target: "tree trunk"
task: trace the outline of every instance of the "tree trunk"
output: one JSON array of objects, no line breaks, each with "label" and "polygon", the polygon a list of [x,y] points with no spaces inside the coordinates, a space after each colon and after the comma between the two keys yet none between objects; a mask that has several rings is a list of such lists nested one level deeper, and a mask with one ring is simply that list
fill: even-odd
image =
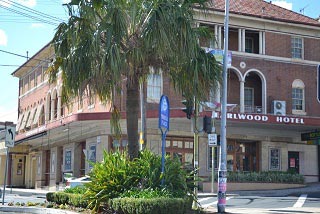
[{"label": "tree trunk", "polygon": [[138,126],[139,106],[140,106],[139,101],[139,84],[137,76],[134,76],[129,79],[128,77],[127,88],[127,94],[126,111],[127,123],[128,145],[128,152],[130,159],[134,159],[134,158],[138,157],[139,150],[138,133]]}]

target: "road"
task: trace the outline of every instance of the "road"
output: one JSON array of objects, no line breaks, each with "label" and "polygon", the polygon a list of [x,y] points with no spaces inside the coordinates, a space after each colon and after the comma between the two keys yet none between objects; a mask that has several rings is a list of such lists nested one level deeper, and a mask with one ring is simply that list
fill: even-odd
[{"label": "road", "polygon": [[[285,196],[253,196],[229,195],[227,198],[226,212],[233,213],[277,213],[281,214],[286,213],[316,213],[320,214],[320,192],[315,192],[307,193],[302,194],[289,194]],[[199,199],[199,202],[203,208],[209,211],[216,212],[217,197],[204,197]]]}]

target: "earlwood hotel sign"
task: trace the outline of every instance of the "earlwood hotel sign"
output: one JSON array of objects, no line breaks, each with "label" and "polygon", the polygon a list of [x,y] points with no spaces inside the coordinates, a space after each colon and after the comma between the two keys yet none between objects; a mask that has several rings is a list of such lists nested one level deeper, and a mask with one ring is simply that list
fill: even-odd
[{"label": "earlwood hotel sign", "polygon": [[305,118],[297,117],[283,116],[273,115],[269,115],[253,114],[233,113],[227,113],[227,119],[232,120],[241,120],[248,121],[267,122],[275,123],[294,124],[305,124],[304,119]]}]

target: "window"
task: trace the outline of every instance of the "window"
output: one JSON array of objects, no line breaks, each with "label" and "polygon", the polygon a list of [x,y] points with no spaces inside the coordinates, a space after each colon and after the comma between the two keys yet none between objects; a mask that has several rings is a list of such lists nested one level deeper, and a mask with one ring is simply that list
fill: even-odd
[{"label": "window", "polygon": [[253,42],[253,38],[245,38],[245,52],[248,53],[253,53],[253,46],[254,48]]},{"label": "window", "polygon": [[293,58],[302,59],[303,57],[303,43],[302,38],[296,37],[292,37],[291,40],[292,57]]},{"label": "window", "polygon": [[254,88],[251,88],[245,87],[244,92],[244,98],[245,112],[254,112]]},{"label": "window", "polygon": [[147,86],[147,102],[159,102],[162,92],[162,76],[163,75],[159,74],[152,73],[148,75]]},{"label": "window", "polygon": [[182,163],[192,164],[193,162],[193,139],[191,138],[167,138],[166,141],[166,154],[170,156],[171,158],[178,157]]},{"label": "window", "polygon": [[128,141],[127,136],[122,136],[121,139],[119,139],[111,138],[110,141],[111,144],[110,145],[112,151],[122,151],[126,150],[128,145]]},{"label": "window", "polygon": [[71,150],[66,150],[65,153],[65,160],[64,167],[65,171],[71,171],[71,167],[72,155]]},{"label": "window", "polygon": [[280,149],[276,148],[270,148],[269,153],[269,170],[278,171],[280,170]]},{"label": "window", "polygon": [[92,169],[93,165],[91,164],[96,162],[96,145],[90,145],[89,148],[88,158],[89,162],[89,169]]},{"label": "window", "polygon": [[295,110],[303,110],[303,89],[299,88],[293,88],[292,91],[292,109]]},{"label": "window", "polygon": [[305,112],[305,107],[304,102],[305,104],[304,95],[304,90],[305,86],[303,82],[301,80],[297,79],[292,83],[292,109],[293,113]]}]

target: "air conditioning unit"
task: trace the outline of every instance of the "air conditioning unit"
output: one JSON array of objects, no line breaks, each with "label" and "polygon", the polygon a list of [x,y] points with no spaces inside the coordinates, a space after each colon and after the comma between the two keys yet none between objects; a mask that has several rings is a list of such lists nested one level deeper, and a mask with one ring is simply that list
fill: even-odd
[{"label": "air conditioning unit", "polygon": [[286,103],[285,101],[275,100],[273,101],[272,102],[272,109],[271,109],[273,114],[278,115],[286,115]]}]

